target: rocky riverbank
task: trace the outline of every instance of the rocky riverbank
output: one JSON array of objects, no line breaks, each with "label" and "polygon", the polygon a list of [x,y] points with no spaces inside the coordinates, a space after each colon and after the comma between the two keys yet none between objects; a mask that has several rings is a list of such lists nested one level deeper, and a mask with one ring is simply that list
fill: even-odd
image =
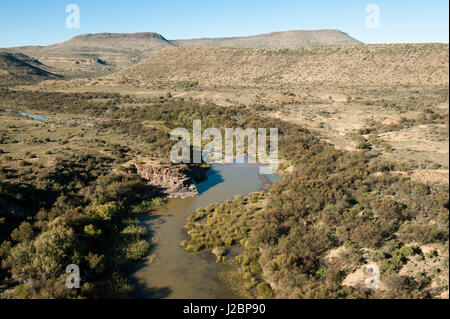
[{"label": "rocky riverbank", "polygon": [[185,198],[198,196],[198,191],[191,177],[184,172],[180,167],[162,164],[151,161],[142,161],[138,163],[133,163],[139,176],[146,180],[150,186],[160,189],[163,194],[170,198]]}]

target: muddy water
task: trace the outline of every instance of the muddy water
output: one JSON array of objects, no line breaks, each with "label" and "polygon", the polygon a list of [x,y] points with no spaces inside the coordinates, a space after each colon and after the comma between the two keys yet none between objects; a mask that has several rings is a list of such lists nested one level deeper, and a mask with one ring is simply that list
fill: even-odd
[{"label": "muddy water", "polygon": [[230,199],[239,194],[244,195],[267,188],[268,184],[279,181],[278,175],[259,175],[259,167],[255,165],[241,164],[214,164],[208,172],[207,180],[197,185],[200,194],[197,198],[179,199],[169,199],[168,203],[144,219],[153,233],[150,241],[152,248],[151,257],[134,273],[133,277],[137,285],[135,298],[236,298],[218,279],[218,274],[214,256],[208,251],[196,253],[186,252],[179,243],[187,236],[183,228],[189,215],[195,212],[197,208],[204,207],[212,203],[219,202]]}]

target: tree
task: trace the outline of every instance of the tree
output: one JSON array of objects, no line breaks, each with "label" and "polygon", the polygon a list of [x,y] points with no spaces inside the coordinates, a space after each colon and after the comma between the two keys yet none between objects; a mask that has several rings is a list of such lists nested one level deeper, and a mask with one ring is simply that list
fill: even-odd
[{"label": "tree", "polygon": [[64,273],[67,265],[71,264],[71,260],[73,255],[73,244],[75,240],[74,231],[69,227],[62,225],[58,225],[44,232],[37,237],[33,244],[35,251],[32,261],[32,264],[41,276],[46,278],[55,277],[59,274]]},{"label": "tree", "polygon": [[116,202],[108,202],[108,203],[101,205],[96,208],[96,214],[101,218],[105,220],[110,220],[115,217],[120,213],[122,206]]},{"label": "tree", "polygon": [[13,240],[18,242],[31,240],[33,238],[34,234],[33,229],[31,224],[27,222],[22,222],[18,228],[14,229],[12,233],[11,232],[11,237]]}]

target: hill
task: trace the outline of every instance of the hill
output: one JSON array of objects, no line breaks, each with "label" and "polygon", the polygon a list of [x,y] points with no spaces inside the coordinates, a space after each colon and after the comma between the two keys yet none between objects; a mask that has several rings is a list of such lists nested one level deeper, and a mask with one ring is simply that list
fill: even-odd
[{"label": "hill", "polygon": [[162,48],[174,45],[156,33],[136,33],[132,34],[110,33],[101,33],[97,34],[86,34],[78,36],[64,42],[47,46],[31,46],[8,48],[7,52],[20,52],[37,58],[44,63],[56,68],[63,73],[106,72],[131,66],[136,63],[149,56],[153,53]]},{"label": "hill", "polygon": [[151,85],[155,83],[176,83],[193,82],[205,87],[217,85],[228,86],[255,86],[281,84],[318,83],[364,84],[448,84],[448,44],[386,44],[379,45],[335,46],[286,49],[213,48],[173,48],[163,49],[145,61],[129,69],[120,72],[112,77],[120,81],[137,85]]},{"label": "hill", "polygon": [[42,64],[42,63],[23,54],[13,54],[5,52],[0,52],[0,86],[8,85],[27,84],[49,79],[57,79],[59,76],[50,72],[51,68]]},{"label": "hill", "polygon": [[175,40],[171,42],[177,45],[184,47],[189,46],[212,47],[216,46],[223,47],[238,47],[261,48],[290,48],[316,46],[343,45],[352,45],[361,44],[361,42],[354,39],[342,31],[336,30],[293,30],[284,32],[276,32],[245,37],[211,38],[207,38],[184,40]]},{"label": "hill", "polygon": [[14,53],[22,53],[33,57],[48,65],[57,68],[60,73],[70,74],[85,73],[104,73],[126,68],[144,60],[162,49],[171,47],[198,46],[202,47],[209,46],[230,47],[275,48],[290,48],[308,46],[360,44],[361,43],[341,31],[333,30],[319,30],[317,31],[295,31],[279,32],[246,37],[200,39],[182,40],[168,40],[158,33],[147,32],[137,33],[105,33],[80,35],[64,42],[47,46],[30,46],[9,48],[4,50]]}]

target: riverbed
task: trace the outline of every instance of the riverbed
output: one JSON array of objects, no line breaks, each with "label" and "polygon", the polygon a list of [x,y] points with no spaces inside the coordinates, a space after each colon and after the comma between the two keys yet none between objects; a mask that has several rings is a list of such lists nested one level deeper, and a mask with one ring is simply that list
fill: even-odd
[{"label": "riverbed", "polygon": [[218,269],[215,258],[209,250],[195,253],[185,251],[180,243],[183,239],[187,239],[187,235],[183,227],[186,223],[187,217],[195,212],[197,208],[204,207],[210,204],[232,199],[237,195],[245,195],[267,188],[272,183],[279,181],[279,177],[275,175],[259,175],[259,165],[243,164],[213,164],[209,170],[205,181],[196,185],[200,194],[197,198],[175,199],[169,199],[167,203],[141,220],[147,224],[152,234],[150,239],[151,249],[151,254],[133,275],[133,279],[137,287],[135,295],[136,298],[206,298],[238,298],[218,278]]}]

